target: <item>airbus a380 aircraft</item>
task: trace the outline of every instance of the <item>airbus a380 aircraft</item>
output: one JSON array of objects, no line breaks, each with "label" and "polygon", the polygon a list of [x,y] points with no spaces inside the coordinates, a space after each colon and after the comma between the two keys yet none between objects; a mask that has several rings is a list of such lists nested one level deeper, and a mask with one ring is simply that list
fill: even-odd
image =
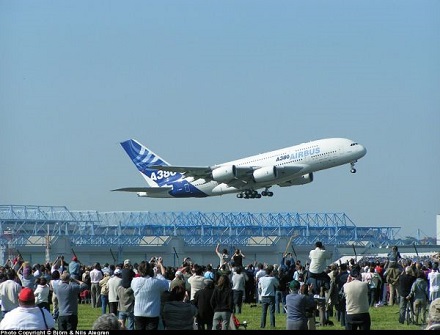
[{"label": "airbus a380 aircraft", "polygon": [[[355,163],[366,154],[366,148],[350,139],[340,138],[327,138],[313,141],[220,164],[202,167],[180,166],[173,166],[134,139],[121,142],[122,146],[147,182],[148,187],[131,187],[116,189],[112,191],[121,191],[134,192],[141,197],[164,198],[180,198],[217,196],[236,192],[238,198],[260,198],[264,196],[273,197],[273,192],[269,191],[270,187],[277,185],[281,187],[306,184],[312,182],[314,172],[350,163],[352,173],[356,173]],[[264,189],[261,193],[257,192],[260,189]]]}]

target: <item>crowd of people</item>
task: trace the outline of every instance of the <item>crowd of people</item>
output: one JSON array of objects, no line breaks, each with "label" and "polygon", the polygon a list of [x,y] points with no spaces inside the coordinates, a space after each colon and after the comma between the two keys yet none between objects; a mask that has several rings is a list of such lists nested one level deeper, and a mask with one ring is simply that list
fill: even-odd
[{"label": "crowd of people", "polygon": [[440,328],[440,284],[439,261],[434,259],[414,261],[402,258],[397,247],[393,247],[386,260],[353,259],[345,263],[331,263],[329,254],[319,240],[311,251],[305,264],[288,252],[283,254],[278,264],[268,264],[261,262],[246,262],[246,257],[239,248],[231,255],[217,244],[215,251],[220,263],[203,265],[194,262],[187,256],[179,267],[165,266],[160,256],[134,263],[129,258],[118,264],[96,263],[91,266],[81,264],[75,254],[69,262],[61,256],[51,263],[31,265],[19,255],[0,268],[1,330],[40,329],[78,330],[78,304],[84,302],[101,310],[101,316],[92,324],[95,330],[123,329],[128,330],[212,330],[219,329],[226,330],[236,327],[233,317],[241,315],[243,303],[261,307],[260,328],[275,329],[275,313],[283,313],[286,317],[286,330],[310,330],[337,322],[347,330],[367,330],[371,328],[370,308],[399,304],[398,322],[404,323],[409,305],[413,324],[425,325],[430,329]]}]

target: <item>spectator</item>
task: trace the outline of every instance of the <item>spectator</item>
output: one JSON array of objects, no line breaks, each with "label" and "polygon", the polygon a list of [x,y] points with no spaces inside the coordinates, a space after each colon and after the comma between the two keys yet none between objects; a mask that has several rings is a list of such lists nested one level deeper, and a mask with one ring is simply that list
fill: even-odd
[{"label": "spectator", "polygon": [[26,262],[23,262],[20,268],[17,273],[22,286],[23,287],[27,287],[33,290],[35,289],[36,285],[35,280],[35,276],[33,275],[31,266],[29,262],[25,261]]},{"label": "spectator", "polygon": [[[275,310],[277,314],[280,314],[282,309],[283,309],[284,304],[283,293],[284,295],[283,289],[280,284],[279,284],[276,289],[275,296]],[[280,279],[283,274],[283,270],[276,264],[274,264],[274,268],[273,275],[280,283]]]},{"label": "spectator", "polygon": [[348,268],[348,264],[346,263],[341,263],[338,275],[337,274],[336,279],[338,294],[338,301],[336,305],[337,315],[337,320],[341,322],[340,323],[342,327],[345,327],[345,323],[346,317],[345,319],[346,311],[346,302],[345,297],[343,293],[343,285],[347,282],[349,274]]},{"label": "spectator", "polygon": [[370,268],[370,272],[372,272],[372,275],[369,282],[370,294],[370,306],[373,306],[380,301],[380,289],[382,286],[382,278],[374,266],[373,264]]},{"label": "spectator", "polygon": [[256,302],[255,297],[256,292],[255,283],[255,276],[254,267],[252,263],[251,263],[246,266],[245,272],[248,278],[248,279],[245,284],[245,302],[250,304],[254,304]]},{"label": "spectator", "polygon": [[369,313],[368,292],[368,284],[361,281],[361,275],[359,266],[354,266],[351,270],[347,282],[342,286],[346,301],[346,311],[345,330],[370,330],[371,324],[371,318]]},{"label": "spectator", "polygon": [[[286,297],[290,292],[289,286],[290,282],[294,279],[294,274],[296,274],[295,266],[292,262],[293,258],[285,260],[285,263],[286,264],[280,266],[279,283],[279,290],[281,291],[282,295],[282,299],[283,313],[286,313],[285,308],[284,309],[286,302]],[[282,261],[282,265],[283,263],[284,261]],[[289,255],[291,254],[286,254]]]},{"label": "spectator", "polygon": [[22,287],[17,281],[17,276],[16,271],[10,268],[6,270],[6,280],[1,283],[0,284],[1,309],[3,316],[10,311],[19,306],[19,301],[18,297]]},{"label": "spectator", "polygon": [[134,293],[131,287],[131,282],[134,277],[130,272],[131,270],[125,260],[124,264],[124,268],[122,270],[122,278],[121,285],[117,287],[118,303],[118,317],[120,321],[123,328],[129,330],[134,330]]},{"label": "spectator", "polygon": [[132,279],[136,276],[136,272],[134,270],[130,260],[129,259],[125,259],[127,260],[124,260],[123,267],[121,272],[122,278],[122,285],[126,288],[130,287]]},{"label": "spectator", "polygon": [[220,244],[218,243],[215,250],[216,255],[219,257],[219,269],[223,264],[227,264],[229,268],[230,257],[226,248],[222,249],[222,252],[220,252],[219,247],[220,249]]},{"label": "spectator", "polygon": [[299,293],[300,287],[300,283],[296,280],[292,280],[289,284],[289,293],[286,297],[286,330],[308,330],[306,310],[307,306],[307,296]]},{"label": "spectator", "polygon": [[58,325],[58,330],[71,330],[75,331],[77,329],[78,321],[78,305],[79,301],[78,296],[80,292],[82,287],[85,288],[84,283],[76,279],[70,277],[70,275],[68,272],[64,272],[60,277],[61,281],[59,284],[54,286],[54,292],[58,299],[59,308]]},{"label": "spectator", "polygon": [[243,267],[243,259],[247,258],[243,254],[240,249],[236,248],[234,253],[232,257],[232,263],[233,266],[238,267],[238,266]]},{"label": "spectator", "polygon": [[388,253],[387,258],[387,263],[386,267],[387,271],[389,268],[398,268],[398,261],[402,258],[397,246],[393,246],[391,251]]},{"label": "spectator", "polygon": [[315,315],[317,308],[317,302],[314,297],[313,293],[311,293],[311,290],[308,284],[302,284],[300,288],[300,294],[302,294],[306,296],[307,300],[306,309],[307,325],[307,329],[310,330],[316,330],[316,324]]},{"label": "spectator", "polygon": [[183,274],[180,270],[179,270],[175,272],[175,277],[171,280],[170,285],[170,292],[175,286],[179,286],[180,285],[185,287],[185,280]]},{"label": "spectator", "polygon": [[413,306],[415,321],[414,319],[415,324],[419,324],[419,318],[421,312],[421,322],[423,325],[426,321],[426,311],[428,303],[428,284],[424,273],[421,271],[417,273],[417,277],[411,287],[410,293],[407,297],[408,300],[413,300]]},{"label": "spectator", "polygon": [[163,292],[168,290],[169,286],[168,280],[164,276],[166,271],[161,258],[159,258],[156,266],[160,272],[155,275],[154,271],[149,262],[143,261],[138,265],[138,272],[140,276],[132,279],[131,288],[133,289],[135,301],[134,308],[135,330],[157,330],[159,325],[160,312],[161,308],[161,296]]},{"label": "spectator", "polygon": [[108,297],[109,291],[108,281],[110,280],[110,272],[105,272],[104,275],[103,279],[99,280],[100,294],[101,302],[102,314],[106,314],[109,303]]},{"label": "spectator", "polygon": [[230,279],[232,271],[230,269],[229,265],[226,263],[225,263],[218,269],[217,270],[215,274],[215,281],[219,281],[217,280],[223,275],[227,275]]},{"label": "spectator", "polygon": [[45,277],[41,277],[37,279],[37,286],[34,292],[35,299],[35,303],[38,307],[48,309],[46,310],[50,312],[49,298],[49,294],[50,290]]},{"label": "spectator", "polygon": [[440,298],[436,298],[436,299],[432,301],[429,307],[428,320],[427,326],[426,326],[425,330],[440,330]]},{"label": "spectator", "polygon": [[206,270],[203,275],[204,277],[204,278],[213,280],[214,282],[215,278],[215,275],[213,271],[212,265],[210,264],[209,263],[206,267]]},{"label": "spectator", "polygon": [[315,248],[309,252],[310,263],[308,273],[307,283],[312,285],[312,289],[314,294],[321,294],[321,287],[324,287],[324,291],[328,291],[330,287],[330,278],[326,272],[327,264],[326,262],[330,259],[331,255],[325,248],[321,242],[317,241],[315,244]]},{"label": "spectator", "polygon": [[328,320],[329,317],[333,317],[334,315],[334,309],[335,309],[338,302],[337,276],[339,273],[339,269],[336,263],[333,263],[330,267],[329,278],[330,276],[330,287],[326,294],[326,302],[327,300],[326,309],[327,314],[326,319]]},{"label": "spectator", "polygon": [[96,319],[92,326],[92,330],[123,330],[125,329],[121,324],[120,320],[112,313],[107,313],[109,314],[103,314]]},{"label": "spectator", "polygon": [[198,330],[212,330],[214,311],[210,303],[210,301],[214,291],[214,281],[211,279],[204,279],[205,286],[202,290],[197,291],[194,297],[193,304],[197,307],[198,311],[196,318],[196,321],[198,326]]},{"label": "spectator", "polygon": [[121,287],[122,280],[121,276],[122,276],[121,270],[120,268],[116,268],[113,274],[108,281],[107,286],[108,284],[108,295],[109,309],[109,313],[113,313],[114,315],[118,315],[118,298],[117,289],[120,285]]},{"label": "spectator", "polygon": [[100,295],[101,289],[99,283],[103,278],[104,276],[101,270],[101,266],[99,262],[98,262],[94,264],[92,271],[90,271],[91,291],[91,302],[92,308],[102,307],[101,306],[101,299]]},{"label": "spectator", "polygon": [[54,329],[55,322],[52,316],[48,310],[44,308],[40,308],[35,305],[35,297],[32,289],[25,287],[20,292],[18,298],[19,306],[6,314],[0,323],[0,330],[45,330]]},{"label": "spectator", "polygon": [[212,330],[217,330],[218,325],[221,324],[221,330],[228,330],[233,308],[232,291],[230,284],[229,276],[223,273],[218,280],[213,292],[210,302],[212,309],[213,307],[214,314],[212,324]]},{"label": "spectator", "polygon": [[242,266],[235,266],[234,268],[235,270],[232,275],[232,279],[233,305],[233,313],[237,314],[241,314],[245,291],[245,284],[248,279],[246,274],[243,270]]},{"label": "spectator", "polygon": [[81,265],[76,256],[73,256],[71,261],[68,266],[68,270],[72,278],[79,280],[81,279],[81,272],[80,274]]},{"label": "spectator", "polygon": [[264,268],[264,264],[260,262],[260,263],[257,264],[255,274],[255,292],[256,302],[262,303],[261,302],[261,296],[259,290],[259,279],[264,276],[266,275],[266,269]]},{"label": "spectator", "polygon": [[440,298],[440,279],[439,264],[438,262],[434,262],[431,272],[428,274],[429,290],[429,301],[431,302],[438,298]]},{"label": "spectator", "polygon": [[193,274],[187,280],[190,285],[190,301],[192,301],[196,292],[201,289],[205,286],[204,282],[203,269],[200,265],[196,264],[193,264],[191,273]]},{"label": "spectator", "polygon": [[58,320],[59,312],[59,308],[58,299],[54,290],[54,287],[58,285],[61,281],[60,278],[60,274],[58,270],[54,270],[51,274],[51,279],[49,282],[49,288],[51,292],[52,290],[52,314],[56,322]]},{"label": "spectator", "polygon": [[269,308],[270,317],[269,315],[270,322],[270,326],[274,328],[275,326],[275,297],[276,291],[279,285],[279,282],[277,278],[273,276],[273,265],[268,265],[265,270],[266,275],[259,279],[258,285],[259,293],[261,297],[262,311],[261,317],[260,328],[265,328],[266,324],[267,311]]},{"label": "spectator", "polygon": [[101,270],[102,270],[103,274],[105,275],[107,273],[111,276],[112,274],[111,269],[109,265],[109,263],[105,263]]},{"label": "spectator", "polygon": [[388,304],[389,306],[393,306],[397,301],[398,292],[397,291],[399,278],[401,273],[401,271],[398,267],[393,265],[388,268],[385,275],[386,277],[386,281],[388,285],[389,297]]},{"label": "spectator", "polygon": [[68,264],[65,262],[64,257],[62,254],[60,257],[59,255],[53,263],[52,262],[51,272],[57,270],[60,272],[60,276],[64,271],[68,271]]},{"label": "spectator", "polygon": [[197,307],[193,303],[183,302],[186,293],[184,287],[180,285],[173,287],[170,294],[168,301],[166,301],[163,308],[162,317],[165,329],[166,330],[194,330],[194,325],[195,317],[197,313]]},{"label": "spectator", "polygon": [[416,279],[412,274],[412,270],[410,266],[407,266],[400,276],[398,286],[398,293],[400,297],[399,302],[399,323],[404,324],[406,316],[407,306],[409,303],[412,311],[412,301],[405,298],[410,295],[412,285]]},{"label": "spectator", "polygon": [[86,284],[88,288],[91,288],[91,280],[90,275],[91,267],[87,266],[84,266],[82,271],[81,277],[81,281],[85,283],[83,284]]}]

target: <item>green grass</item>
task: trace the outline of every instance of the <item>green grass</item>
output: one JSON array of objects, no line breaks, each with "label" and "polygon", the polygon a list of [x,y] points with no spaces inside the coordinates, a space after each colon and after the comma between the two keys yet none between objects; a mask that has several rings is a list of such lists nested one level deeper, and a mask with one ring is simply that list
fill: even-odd
[{"label": "green grass", "polygon": [[[419,330],[423,328],[421,326],[401,324],[398,321],[398,314],[399,308],[396,304],[395,306],[371,307],[370,309],[370,313],[372,321],[371,326],[371,330]],[[94,321],[101,315],[101,308],[93,308],[88,304],[79,304],[79,321],[78,330],[90,330]],[[247,329],[252,330],[259,330],[261,311],[260,305],[257,305],[257,307],[251,308],[249,304],[244,304],[242,310],[241,314],[236,315],[240,322],[247,321],[248,325]],[[343,329],[337,321],[335,316],[329,319],[333,321],[334,325],[321,327],[317,326],[317,330],[341,330]],[[285,330],[285,314],[276,314],[276,330]],[[267,317],[265,330],[274,330],[269,327],[269,314]],[[319,321],[318,316],[315,321]]]}]

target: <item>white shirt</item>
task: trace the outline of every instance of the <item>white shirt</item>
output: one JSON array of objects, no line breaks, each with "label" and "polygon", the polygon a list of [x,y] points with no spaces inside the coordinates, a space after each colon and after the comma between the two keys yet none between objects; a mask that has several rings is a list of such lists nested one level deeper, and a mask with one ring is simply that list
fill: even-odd
[{"label": "white shirt", "polygon": [[122,285],[122,278],[114,275],[108,280],[107,284],[109,289],[108,296],[109,302],[117,302],[119,301],[117,292],[117,288]]},{"label": "white shirt", "polygon": [[[0,323],[0,330],[46,330],[48,328],[54,328],[55,322],[52,316],[49,311],[44,308],[40,309],[39,307],[23,307],[19,306],[6,314]],[[42,311],[43,311],[47,325],[47,328],[44,321]]]},{"label": "white shirt", "polygon": [[3,311],[10,311],[19,306],[18,300],[18,296],[22,286],[16,282],[12,280],[6,280],[0,284],[1,309]]},{"label": "white shirt", "polygon": [[318,247],[313,250],[310,251],[309,256],[310,260],[311,260],[309,268],[310,273],[319,274],[325,271],[327,265],[326,261],[332,256],[324,249],[320,249]]},{"label": "white shirt", "polygon": [[38,304],[44,302],[48,302],[49,292],[50,290],[48,285],[37,285],[37,287],[34,292],[35,298],[35,303]]}]

